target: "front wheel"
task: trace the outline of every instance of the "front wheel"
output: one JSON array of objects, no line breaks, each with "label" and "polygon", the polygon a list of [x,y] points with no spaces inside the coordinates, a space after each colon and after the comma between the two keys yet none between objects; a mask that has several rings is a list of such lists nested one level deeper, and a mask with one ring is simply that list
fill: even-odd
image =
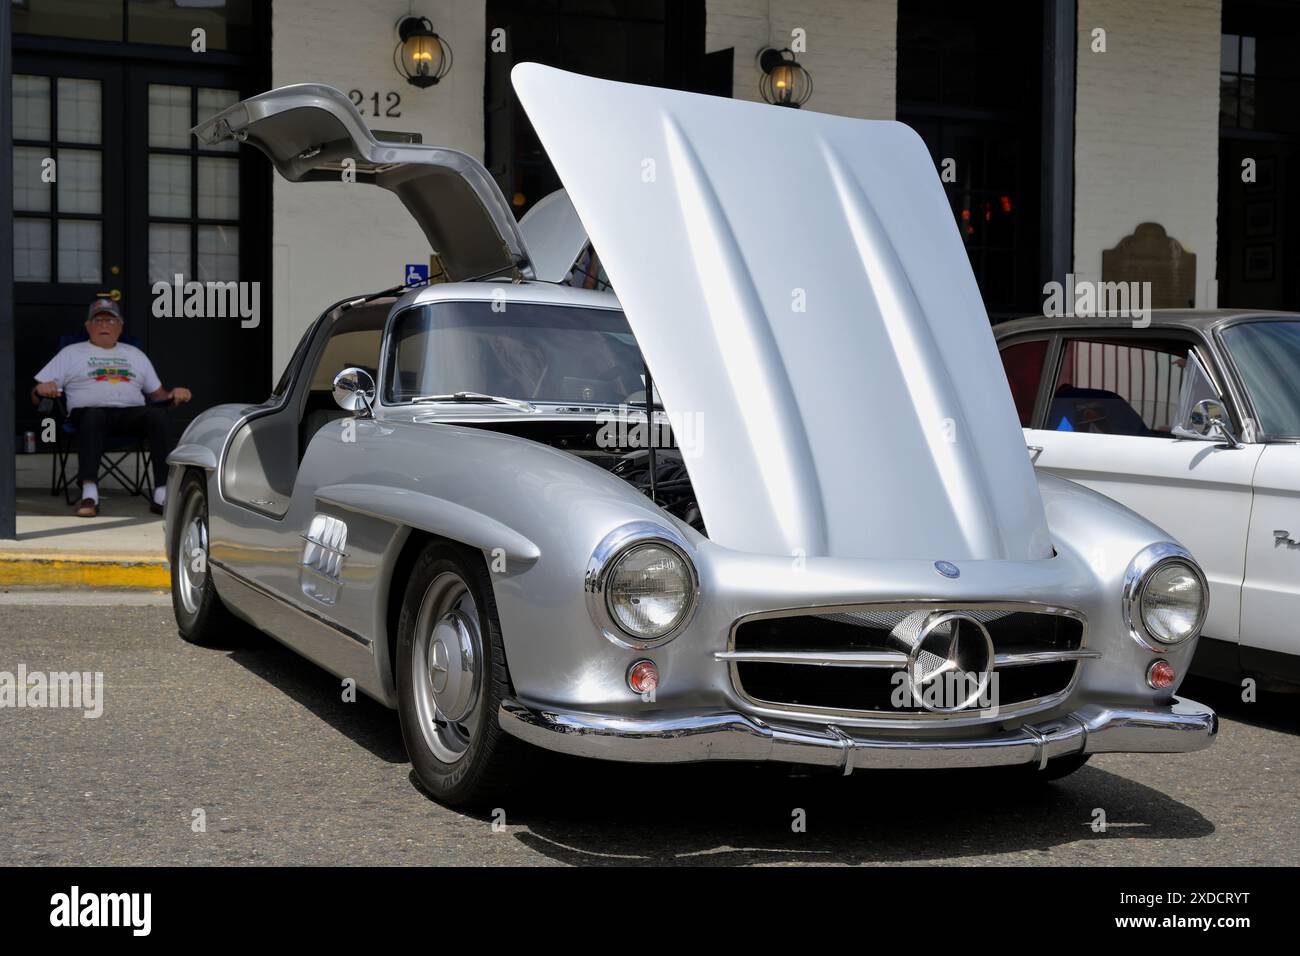
[{"label": "front wheel", "polygon": [[418,558],[408,580],[398,624],[396,679],[399,715],[405,744],[420,784],[439,801],[451,805],[480,805],[503,794],[522,767],[525,747],[502,730],[496,717],[501,703],[510,693],[509,677],[490,579],[480,553],[445,543],[429,543]]},{"label": "front wheel", "polygon": [[1041,783],[1047,783],[1061,779],[1074,773],[1083,767],[1093,755],[1084,753],[1066,754],[1049,760],[1046,766],[1040,769],[1037,764],[1026,764],[1011,768],[1007,768],[1017,775],[1018,779]]}]

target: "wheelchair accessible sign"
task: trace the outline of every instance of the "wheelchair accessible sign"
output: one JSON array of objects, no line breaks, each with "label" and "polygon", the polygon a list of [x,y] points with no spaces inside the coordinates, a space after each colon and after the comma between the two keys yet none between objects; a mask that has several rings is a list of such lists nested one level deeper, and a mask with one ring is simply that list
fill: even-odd
[{"label": "wheelchair accessible sign", "polygon": [[428,282],[430,272],[430,268],[428,264],[415,264],[405,264],[405,275],[404,284],[407,286],[414,286],[423,284]]}]

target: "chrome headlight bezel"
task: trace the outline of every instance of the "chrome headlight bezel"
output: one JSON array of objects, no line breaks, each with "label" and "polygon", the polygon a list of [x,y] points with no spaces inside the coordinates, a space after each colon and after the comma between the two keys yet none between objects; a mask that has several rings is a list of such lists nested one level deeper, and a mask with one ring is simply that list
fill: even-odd
[{"label": "chrome headlight bezel", "polygon": [[[698,606],[700,589],[698,572],[690,556],[691,546],[682,535],[672,528],[650,521],[633,521],[618,527],[604,537],[593,552],[585,574],[584,589],[589,613],[605,638],[623,648],[641,650],[662,646],[676,637],[688,627]],[[608,584],[612,573],[622,559],[635,549],[648,544],[658,545],[674,552],[683,563],[689,575],[687,605],[671,629],[649,640],[624,629],[608,606]]]},{"label": "chrome headlight bezel", "polygon": [[[1171,542],[1160,542],[1144,548],[1131,560],[1125,575],[1123,589],[1123,613],[1125,624],[1134,640],[1145,649],[1158,653],[1183,645],[1199,636],[1208,612],[1209,598],[1208,582],[1203,571],[1187,550]],[[1188,569],[1197,579],[1201,589],[1202,598],[1195,625],[1187,637],[1172,642],[1159,639],[1150,632],[1143,617],[1141,608],[1144,591],[1156,572],[1170,565],[1180,565]]]}]

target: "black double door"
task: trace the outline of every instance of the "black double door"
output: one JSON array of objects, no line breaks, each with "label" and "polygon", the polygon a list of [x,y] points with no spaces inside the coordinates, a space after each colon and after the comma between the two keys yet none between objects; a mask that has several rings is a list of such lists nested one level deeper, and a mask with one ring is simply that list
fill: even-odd
[{"label": "black double door", "polygon": [[[186,385],[196,400],[173,414],[176,431],[202,409],[221,402],[260,400],[270,388],[270,291],[267,276],[269,221],[269,171],[261,156],[236,148],[200,149],[187,131],[199,121],[254,91],[243,90],[238,70],[128,61],[83,59],[30,53],[17,56],[14,63],[14,146],[15,387],[17,428],[40,430],[28,394],[33,375],[56,350],[62,337],[81,333],[88,304],[100,294],[116,299],[126,319],[125,332],[147,351],[165,385]],[[153,285],[178,275],[186,281],[259,283],[259,326],[251,329],[237,316],[155,316]]]}]

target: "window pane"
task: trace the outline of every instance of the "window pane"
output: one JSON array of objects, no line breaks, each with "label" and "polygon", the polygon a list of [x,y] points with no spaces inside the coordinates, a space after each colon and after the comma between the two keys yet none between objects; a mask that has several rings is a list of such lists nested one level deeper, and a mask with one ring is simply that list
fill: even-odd
[{"label": "window pane", "polygon": [[35,147],[15,147],[13,151],[13,204],[15,211],[50,211],[51,185],[42,181],[42,164],[49,155],[49,150]]},{"label": "window pane", "polygon": [[189,131],[192,125],[190,121],[190,87],[170,85],[150,84],[148,89],[149,111],[149,147],[184,148],[191,146]]},{"label": "window pane", "polygon": [[14,219],[14,273],[15,281],[33,281],[48,282],[51,278],[51,255],[50,224],[48,220]]},{"label": "window pane", "polygon": [[1241,39],[1241,73],[1245,74],[1252,75],[1256,72],[1256,37],[1244,36]]},{"label": "window pane", "polygon": [[1300,323],[1283,321],[1241,323],[1225,329],[1222,336],[1240,371],[1241,377],[1255,405],[1264,435],[1273,438],[1300,438],[1300,396],[1294,386],[1300,371]]},{"label": "window pane", "polygon": [[1006,347],[1000,353],[1022,427],[1030,427],[1044,363],[1048,340],[1019,343]]},{"label": "window pane", "polygon": [[190,188],[190,157],[151,154],[149,158],[149,215],[163,217],[189,217],[191,213]]},{"label": "window pane", "polygon": [[102,230],[100,222],[62,219],[58,223],[58,278],[60,282],[99,283],[102,278]]},{"label": "window pane", "polygon": [[154,223],[149,225],[149,280],[151,284],[161,280],[170,284],[178,274],[187,279],[192,275],[190,259],[190,226]]},{"label": "window pane", "polygon": [[1220,68],[1222,72],[1235,73],[1239,71],[1239,37],[1234,34],[1222,34],[1221,39],[1221,64]]},{"label": "window pane", "polygon": [[230,281],[239,279],[238,227],[230,226],[200,226],[198,232],[198,280],[203,282],[212,281]]},{"label": "window pane", "polygon": [[173,0],[128,0],[128,37],[132,43],[154,43],[191,48],[193,41],[192,31],[197,27],[205,30],[206,50],[247,51],[250,47],[250,27],[252,20],[252,0],[208,0],[202,3],[178,3]]},{"label": "window pane", "polygon": [[58,155],[57,173],[58,193],[58,211],[97,214],[102,211],[101,193],[102,176],[101,169],[102,157],[98,151],[61,149]]},{"label": "window pane", "polygon": [[13,76],[13,89],[12,96],[13,118],[12,134],[14,139],[49,140],[50,97],[48,77],[18,74]]},{"label": "window pane", "polygon": [[25,0],[21,4],[13,2],[13,33],[18,34],[29,34],[69,38],[118,41],[122,40],[122,9],[120,0]]},{"label": "window pane", "polygon": [[1120,344],[1115,342],[1077,340],[1066,343],[1046,427],[1055,430],[1135,436],[1167,436],[1173,423],[1188,349],[1184,344],[1173,342]]},{"label": "window pane", "polygon": [[[212,88],[200,88],[198,94],[198,122],[201,123],[235,103],[239,100],[238,91]],[[238,150],[238,143],[232,140],[227,140],[204,149],[219,150],[233,152]]]},{"label": "window pane", "polygon": [[101,103],[101,89],[99,80],[59,77],[57,83],[58,141],[99,144],[102,140]]},{"label": "window pane", "polygon": [[1220,104],[1219,123],[1221,127],[1236,127],[1238,123],[1238,90],[1239,80],[1238,76],[1225,74],[1220,76]]},{"label": "window pane", "polygon": [[198,158],[198,214],[200,218],[215,219],[239,219],[239,196],[238,161],[234,159]]}]

